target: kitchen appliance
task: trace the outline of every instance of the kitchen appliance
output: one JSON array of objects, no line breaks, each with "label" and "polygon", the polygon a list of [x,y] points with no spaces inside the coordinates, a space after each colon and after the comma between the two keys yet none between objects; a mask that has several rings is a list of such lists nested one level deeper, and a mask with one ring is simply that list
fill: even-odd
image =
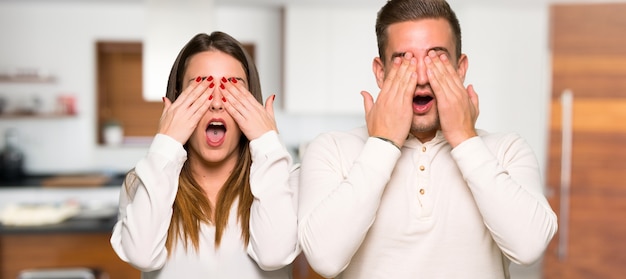
[{"label": "kitchen appliance", "polygon": [[23,178],[24,174],[23,166],[24,162],[24,155],[22,151],[19,146],[19,140],[17,132],[14,128],[10,128],[5,131],[5,146],[4,150],[0,154],[0,180],[5,181],[17,181]]}]

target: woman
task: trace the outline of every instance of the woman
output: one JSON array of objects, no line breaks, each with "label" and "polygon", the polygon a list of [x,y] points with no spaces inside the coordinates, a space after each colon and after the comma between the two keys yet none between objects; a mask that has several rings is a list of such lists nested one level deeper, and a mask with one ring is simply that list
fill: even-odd
[{"label": "woman", "polygon": [[259,78],[255,65],[240,43],[225,33],[215,32],[209,35],[200,33],[189,41],[180,52],[171,70],[162,114],[156,135],[146,156],[128,173],[120,194],[119,217],[111,238],[112,246],[121,259],[141,270],[143,278],[291,278],[291,262],[298,255],[296,210],[298,166],[292,166],[292,158],[279,140],[273,110],[274,95],[268,98],[263,107]]}]

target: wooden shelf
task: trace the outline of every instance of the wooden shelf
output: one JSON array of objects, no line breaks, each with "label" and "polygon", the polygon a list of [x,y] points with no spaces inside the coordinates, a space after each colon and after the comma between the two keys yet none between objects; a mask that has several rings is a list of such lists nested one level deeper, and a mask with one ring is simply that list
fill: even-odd
[{"label": "wooden shelf", "polygon": [[0,82],[3,83],[54,83],[56,80],[56,78],[51,76],[46,77],[32,76],[0,76]]},{"label": "wooden shelf", "polygon": [[20,113],[7,113],[3,114],[0,114],[0,120],[7,119],[53,119],[66,118],[75,117],[76,115],[69,114],[53,113],[38,114]]}]

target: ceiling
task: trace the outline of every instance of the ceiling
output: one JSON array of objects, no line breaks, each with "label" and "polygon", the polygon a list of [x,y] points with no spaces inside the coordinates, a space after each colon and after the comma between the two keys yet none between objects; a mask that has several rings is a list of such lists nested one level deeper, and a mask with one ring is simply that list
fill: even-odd
[{"label": "ceiling", "polygon": [[[220,5],[275,5],[279,6],[289,4],[313,4],[317,5],[321,4],[326,5],[367,5],[380,6],[387,1],[385,0],[213,0],[214,3]],[[626,0],[448,0],[449,3],[453,4],[498,4],[502,5],[531,4],[535,4],[570,3],[617,3],[626,2]],[[147,0],[0,0],[0,2],[119,2],[143,2]],[[186,0],[169,0],[178,2],[182,4]]]},{"label": "ceiling", "polygon": [[[385,0],[214,0],[214,3],[226,5],[238,4],[255,5],[274,5],[297,4],[317,4],[340,5],[369,5],[380,6],[387,1]],[[449,3],[454,4],[476,4],[480,3],[491,4],[511,4],[509,5],[518,4],[539,4],[546,3],[544,4],[561,3],[601,3],[626,2],[626,0],[448,0]],[[138,2],[142,0],[134,0]]]}]

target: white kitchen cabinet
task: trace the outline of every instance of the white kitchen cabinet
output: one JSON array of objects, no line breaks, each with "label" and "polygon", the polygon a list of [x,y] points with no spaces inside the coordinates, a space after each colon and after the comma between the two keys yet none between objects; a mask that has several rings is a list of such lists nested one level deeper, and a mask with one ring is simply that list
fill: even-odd
[{"label": "white kitchen cabinet", "polygon": [[379,92],[372,69],[372,60],[378,55],[375,28],[376,13],[380,7],[326,7],[310,5],[292,5],[285,8],[285,58],[284,75],[285,109],[288,113],[309,114],[363,114],[363,103],[360,91],[366,90],[376,97]]}]

